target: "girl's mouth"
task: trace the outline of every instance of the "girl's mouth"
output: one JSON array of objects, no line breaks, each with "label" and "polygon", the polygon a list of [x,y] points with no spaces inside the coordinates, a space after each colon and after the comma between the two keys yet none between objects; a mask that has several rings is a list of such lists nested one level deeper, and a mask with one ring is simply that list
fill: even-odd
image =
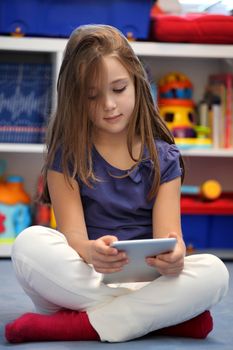
[{"label": "girl's mouth", "polygon": [[118,119],[123,115],[121,114],[118,115],[106,117],[105,116],[104,120],[111,123],[112,122],[114,122],[118,120]]}]

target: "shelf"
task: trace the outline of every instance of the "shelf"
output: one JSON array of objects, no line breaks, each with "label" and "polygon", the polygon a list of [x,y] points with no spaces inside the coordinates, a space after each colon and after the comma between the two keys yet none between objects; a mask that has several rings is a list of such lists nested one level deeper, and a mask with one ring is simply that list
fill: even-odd
[{"label": "shelf", "polygon": [[6,244],[0,243],[0,258],[7,258],[11,256],[12,245],[10,244]]},{"label": "shelf", "polygon": [[[194,80],[197,87],[203,87],[205,83],[204,78],[214,71],[224,71],[225,67],[232,70],[233,64],[233,45],[221,45],[177,43],[143,42],[136,41],[130,43],[135,53],[140,57],[145,58],[153,68],[152,73],[156,76],[165,72],[171,66],[182,69],[184,67]],[[201,184],[205,178],[216,174],[218,181],[223,184],[223,188],[232,191],[232,167],[233,149],[189,149],[187,150],[181,150],[181,154],[186,158],[187,163],[194,166],[189,172],[187,182]],[[53,78],[55,83],[62,61],[64,50],[68,41],[68,38],[60,38],[26,37],[19,38],[7,36],[0,36],[0,49],[3,53],[3,58],[10,56],[14,57],[16,52],[23,53],[23,57],[28,55],[34,63],[34,56],[43,54],[42,56],[46,55],[46,60],[52,61],[53,69]],[[17,173],[23,176],[29,193],[33,195],[35,188],[35,180],[41,171],[42,163],[42,155],[46,153],[46,148],[44,144],[0,143],[0,153],[3,153],[2,157],[6,159],[9,173]],[[4,244],[0,242],[0,257],[10,257],[11,253],[12,244]],[[228,252],[224,250],[218,250],[217,255],[226,259],[233,259],[233,249]],[[54,84],[53,89],[53,108],[56,103],[56,90]],[[224,166],[219,166],[222,157]],[[178,63],[180,57],[181,59],[180,67]],[[200,96],[196,96],[197,100]],[[200,88],[200,95],[202,88]]]},{"label": "shelf", "polygon": [[223,58],[227,59],[228,58],[233,59],[233,45],[218,45],[202,44],[168,43],[144,42],[135,42],[131,44],[137,55],[141,56],[162,57],[174,57],[197,58],[211,58],[215,59],[219,58]]},{"label": "shelf", "polygon": [[2,50],[19,51],[42,52],[46,52],[55,53],[61,51],[63,51],[67,42],[67,39],[63,39],[43,38],[25,37],[21,38],[4,36],[0,36],[0,49]]},{"label": "shelf", "polygon": [[27,144],[9,143],[0,143],[0,152],[5,152],[24,153],[44,153],[46,149],[44,144]]},{"label": "shelf", "polygon": [[[7,143],[0,143],[0,152],[7,152],[12,153],[10,152],[19,153],[37,153],[41,154],[46,152],[46,146],[42,144],[27,144]],[[233,148],[229,149],[218,149],[198,150],[194,149],[186,150],[181,150],[181,154],[186,157],[186,156],[195,157],[224,157],[228,158],[232,157],[233,159]]]},{"label": "shelf", "polygon": [[232,148],[230,149],[207,149],[209,150],[199,149],[181,150],[181,154],[184,156],[197,157],[224,157],[228,158],[233,157],[233,150]]},{"label": "shelf", "polygon": [[[198,58],[211,58],[215,59],[218,58],[233,59],[233,45],[192,44],[180,43],[168,43],[146,42],[130,42],[136,54],[140,56],[163,57],[175,57]],[[42,52],[47,52],[54,53],[64,51],[68,39],[52,38],[42,38],[26,37],[20,38],[4,36],[0,36],[0,50]]]}]

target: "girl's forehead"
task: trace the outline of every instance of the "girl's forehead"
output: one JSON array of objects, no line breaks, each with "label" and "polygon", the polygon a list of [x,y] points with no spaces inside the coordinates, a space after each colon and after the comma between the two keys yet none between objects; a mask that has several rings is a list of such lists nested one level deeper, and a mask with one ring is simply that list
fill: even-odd
[{"label": "girl's forehead", "polygon": [[125,67],[123,62],[121,62],[121,58],[116,54],[112,54],[108,55],[104,55],[93,60],[88,65],[87,61],[85,65],[84,83],[87,89],[94,89],[101,90],[105,87],[112,85],[117,85],[121,84],[130,80],[134,81],[132,74],[128,72],[127,68]]},{"label": "girl's forehead", "polygon": [[120,73],[122,74],[123,73],[127,75],[128,75],[128,72],[125,67],[120,60],[118,56],[114,55],[108,55],[102,57],[102,61],[103,69],[106,70],[107,73],[115,74]]},{"label": "girl's forehead", "polygon": [[121,81],[130,79],[130,75],[126,68],[124,66],[116,56],[110,55],[108,56],[103,56],[101,60],[100,64],[95,67],[93,73],[90,77],[90,85],[94,85],[113,84],[121,82]]}]

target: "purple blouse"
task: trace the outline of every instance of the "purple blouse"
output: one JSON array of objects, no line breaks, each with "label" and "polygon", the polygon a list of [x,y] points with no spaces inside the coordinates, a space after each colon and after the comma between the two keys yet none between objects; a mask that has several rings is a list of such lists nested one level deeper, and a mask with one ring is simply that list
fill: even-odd
[{"label": "purple blouse", "polygon": [[[93,166],[96,177],[102,181],[94,182],[91,189],[81,182],[78,177],[76,179],[79,184],[84,213],[89,239],[96,239],[104,235],[115,235],[120,240],[152,238],[152,210],[155,199],[148,201],[147,196],[152,183],[152,161],[149,159],[143,160],[132,172],[125,170],[121,170],[112,166],[93,148]],[[161,177],[161,183],[168,182],[182,175],[179,161],[180,153],[175,145],[171,145],[161,140],[155,142],[159,154]],[[51,168],[56,171],[62,172],[61,163],[61,152],[58,151]],[[119,178],[119,177],[128,173],[128,177]]]}]

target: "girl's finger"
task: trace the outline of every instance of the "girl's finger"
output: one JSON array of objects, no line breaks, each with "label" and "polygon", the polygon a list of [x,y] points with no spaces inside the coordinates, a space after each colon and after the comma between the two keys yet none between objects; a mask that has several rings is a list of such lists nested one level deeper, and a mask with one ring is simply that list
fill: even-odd
[{"label": "girl's finger", "polygon": [[100,273],[105,274],[107,274],[121,271],[123,269],[121,268],[107,268],[95,267],[95,270]]},{"label": "girl's finger", "polygon": [[124,262],[120,262],[108,264],[104,263],[105,262],[97,261],[99,262],[95,262],[95,268],[98,268],[111,269],[109,270],[114,269],[118,269],[123,267],[126,263]]},{"label": "girl's finger", "polygon": [[127,255],[125,253],[121,252],[116,255],[106,255],[98,253],[95,254],[94,259],[97,260],[108,263],[112,263],[122,261],[127,260]]},{"label": "girl's finger", "polygon": [[110,244],[116,240],[114,236],[105,236],[100,239],[96,240],[94,245],[97,252],[98,252],[105,255],[116,255],[118,254],[118,250],[116,248],[110,247]]}]

